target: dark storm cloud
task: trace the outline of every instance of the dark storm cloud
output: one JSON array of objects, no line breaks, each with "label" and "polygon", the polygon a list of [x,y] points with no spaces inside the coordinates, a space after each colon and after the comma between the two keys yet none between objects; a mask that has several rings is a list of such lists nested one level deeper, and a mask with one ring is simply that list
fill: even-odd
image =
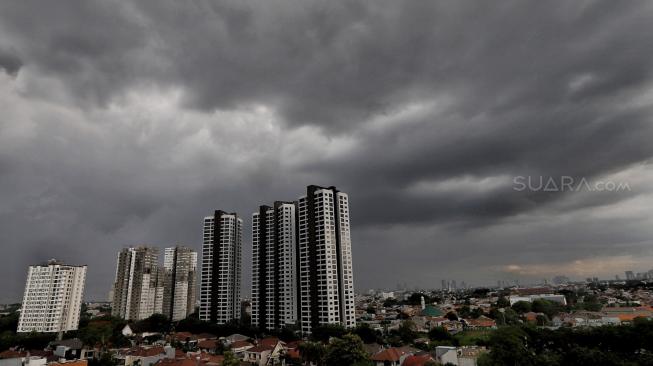
[{"label": "dark storm cloud", "polygon": [[[590,256],[645,255],[651,225],[623,213],[651,214],[649,159],[653,156],[652,89],[653,43],[649,42],[653,12],[649,2],[373,2],[347,1],[335,3],[278,1],[252,2],[101,1],[48,4],[22,1],[0,3],[0,106],[5,113],[0,119],[0,218],[0,241],[17,260],[3,262],[1,278],[22,275],[26,264],[70,252],[69,260],[90,263],[89,296],[98,298],[109,289],[117,247],[148,242],[162,246],[179,242],[199,246],[200,217],[215,208],[236,210],[246,217],[261,203],[297,198],[305,184],[335,185],[351,194],[358,286],[390,286],[399,281],[431,286],[438,276],[482,277],[503,266],[531,264],[540,271]],[[593,180],[608,176],[634,183],[631,192],[516,192],[512,180],[515,176],[558,177],[562,175]],[[397,258],[413,265],[397,270],[403,278],[377,280],[369,273],[375,265],[397,266]],[[17,299],[22,283],[2,279],[7,299]],[[374,250],[389,254],[378,263],[361,254]]]},{"label": "dark storm cloud", "polygon": [[11,75],[16,75],[22,65],[22,62],[16,55],[1,49],[0,50],[0,69],[4,69],[5,72]]}]

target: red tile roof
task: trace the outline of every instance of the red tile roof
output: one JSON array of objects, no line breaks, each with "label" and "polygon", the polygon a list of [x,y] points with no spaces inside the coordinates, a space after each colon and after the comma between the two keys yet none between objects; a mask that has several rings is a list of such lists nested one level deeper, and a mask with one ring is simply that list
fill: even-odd
[{"label": "red tile roof", "polygon": [[399,348],[388,348],[370,357],[371,360],[376,361],[391,361],[395,362],[400,360],[401,356],[408,353],[403,350]]},{"label": "red tile roof", "polygon": [[266,351],[271,351],[273,350],[275,346],[270,346],[260,345],[248,349],[246,350],[247,352],[260,353]]},{"label": "red tile roof", "polygon": [[26,357],[26,352],[20,352],[12,350],[7,350],[0,353],[0,359],[20,358],[25,357]]},{"label": "red tile roof", "polygon": [[174,337],[175,337],[176,340],[180,342],[184,342],[188,340],[197,340],[197,336],[189,332],[177,332]]},{"label": "red tile roof", "polygon": [[432,361],[434,361],[432,357],[427,353],[422,354],[418,355],[413,355],[406,358],[403,363],[402,366],[424,366],[427,362]]},{"label": "red tile roof", "polygon": [[156,346],[158,347],[151,347],[147,348],[141,347],[131,349],[126,352],[127,356],[128,355],[139,357],[149,357],[164,354],[165,352],[164,348],[160,346]]},{"label": "red tile roof", "polygon": [[278,338],[274,337],[267,337],[269,338],[264,338],[259,341],[258,344],[258,345],[271,346],[276,346],[279,341],[280,341]]},{"label": "red tile roof", "polygon": [[213,340],[204,340],[199,342],[198,343],[198,347],[201,349],[214,349],[218,347],[217,342],[219,341]]}]

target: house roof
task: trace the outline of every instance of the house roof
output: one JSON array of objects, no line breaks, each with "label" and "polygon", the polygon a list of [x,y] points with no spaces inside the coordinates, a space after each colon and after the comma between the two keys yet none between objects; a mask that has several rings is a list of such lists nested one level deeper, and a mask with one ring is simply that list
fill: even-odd
[{"label": "house roof", "polygon": [[399,361],[402,356],[404,355],[413,353],[409,347],[393,348],[389,348],[381,351],[377,353],[370,357],[371,360],[376,361]]},{"label": "house roof", "polygon": [[215,339],[218,337],[213,334],[209,333],[201,333],[196,336],[198,340],[199,339],[205,339],[209,340],[211,339]]},{"label": "house roof", "polygon": [[68,347],[71,349],[81,349],[83,346],[83,342],[78,338],[69,338],[71,339],[66,339],[58,341],[53,341],[48,344],[52,347],[63,346]]},{"label": "house roof", "polygon": [[168,366],[197,366],[197,361],[189,358],[186,358],[182,359],[162,359],[155,363],[155,365]]},{"label": "house roof", "polygon": [[287,356],[292,359],[301,359],[301,355],[299,350],[298,348],[294,348],[292,349],[288,349],[286,353]]},{"label": "house roof", "polygon": [[402,365],[403,366],[424,366],[427,362],[432,361],[434,361],[430,354],[426,353],[422,353],[424,354],[414,355],[410,356],[405,359]]},{"label": "house roof", "polygon": [[468,324],[473,326],[484,327],[492,327],[496,326],[496,321],[490,318],[483,316],[480,317],[476,319],[467,319]]},{"label": "house roof", "polygon": [[246,350],[248,352],[255,353],[259,353],[267,351],[271,351],[276,347],[272,346],[260,345],[259,346],[255,346]]},{"label": "house roof", "polygon": [[250,338],[244,335],[240,334],[235,333],[237,334],[233,334],[225,338],[228,342],[242,341],[247,340]]},{"label": "house roof", "polygon": [[164,347],[160,346],[155,346],[157,347],[147,347],[149,348],[141,347],[133,348],[126,351],[125,354],[126,355],[134,356],[139,357],[149,357],[162,354],[166,354],[165,353]]},{"label": "house roof", "polygon": [[[155,365],[160,366],[197,366],[198,364],[203,365],[220,365],[224,360],[224,356],[220,355],[213,355],[205,353],[198,354],[190,354],[182,358],[170,359],[162,359],[158,361]],[[197,362],[199,357],[199,363]]]},{"label": "house roof", "polygon": [[275,346],[280,342],[279,338],[273,337],[266,337],[268,338],[264,338],[258,341],[258,345]]},{"label": "house roof", "polygon": [[88,365],[88,361],[86,360],[72,360],[70,361],[69,361],[49,363],[49,366],[63,365],[68,366],[84,366]]},{"label": "house roof", "polygon": [[214,349],[218,347],[217,342],[219,341],[213,340],[204,340],[199,342],[198,343],[198,348],[203,349]]},{"label": "house roof", "polygon": [[236,341],[232,343],[229,346],[231,349],[249,347],[253,347],[253,344],[249,343],[251,342],[243,341]]},{"label": "house roof", "polygon": [[442,316],[443,314],[442,310],[441,310],[437,307],[431,305],[427,305],[421,312],[421,314],[425,316],[436,317]]},{"label": "house roof", "polygon": [[12,350],[5,350],[7,351],[0,352],[0,359],[4,359],[19,358],[26,357],[26,352],[20,352]]},{"label": "house roof", "polygon": [[186,341],[187,339],[192,340],[196,339],[198,338],[191,333],[189,332],[178,332],[176,333],[175,334],[175,339],[178,341]]}]

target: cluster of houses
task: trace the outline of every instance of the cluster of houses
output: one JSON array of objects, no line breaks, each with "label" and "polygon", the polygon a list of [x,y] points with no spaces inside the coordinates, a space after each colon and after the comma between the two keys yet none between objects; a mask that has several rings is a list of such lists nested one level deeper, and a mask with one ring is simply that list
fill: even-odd
[{"label": "cluster of houses", "polygon": [[46,349],[26,351],[20,350],[6,350],[0,353],[0,366],[75,366],[86,366],[88,361],[96,356],[96,350],[85,348],[82,342],[78,339],[67,339],[65,340],[50,342]]},{"label": "cluster of houses", "polygon": [[[242,365],[252,366],[285,365],[292,360],[294,364],[302,363],[299,348],[302,341],[284,342],[274,336],[256,340],[240,334],[219,338],[209,334],[193,334],[185,332],[171,334],[173,344],[179,347],[172,347],[168,341],[158,341],[151,344],[109,350],[112,359],[120,366],[222,366],[225,357],[222,353],[226,350],[231,351],[240,361]],[[376,344],[366,344],[365,349],[374,366],[424,366],[430,363],[450,364],[464,366],[476,365],[476,358],[486,349],[479,347],[459,347],[437,346],[435,352],[429,353],[413,347],[386,347]],[[87,366],[89,361],[98,355],[101,350],[87,347],[78,339],[68,339],[51,343],[46,350],[40,351],[22,352],[10,350],[0,353],[0,366]]]},{"label": "cluster of houses", "polygon": [[[457,292],[440,292],[435,294],[442,300],[438,304],[401,305],[402,301],[386,303],[388,299],[406,300],[414,292],[374,292],[357,296],[357,323],[366,323],[373,329],[384,332],[399,328],[405,320],[411,320],[418,332],[427,332],[435,327],[445,328],[452,335],[464,330],[493,329],[497,326],[496,320],[490,318],[490,311],[499,298],[498,292],[489,292],[485,297],[472,297],[462,291]],[[577,291],[581,290],[596,297],[603,307],[600,311],[577,310],[568,312],[561,312],[547,320],[545,326],[553,328],[629,324],[639,317],[653,319],[653,307],[647,304],[653,303],[653,297],[650,291],[643,289],[627,290],[609,287],[605,288],[590,288],[581,284],[574,284],[554,287],[549,286],[509,289],[510,294],[505,298],[511,306],[519,302],[533,302],[539,299],[549,301],[564,306],[568,305],[566,295],[557,292],[563,290]],[[520,315],[520,321],[543,325],[537,321],[545,314],[531,311]],[[455,317],[449,316],[455,313]]]}]

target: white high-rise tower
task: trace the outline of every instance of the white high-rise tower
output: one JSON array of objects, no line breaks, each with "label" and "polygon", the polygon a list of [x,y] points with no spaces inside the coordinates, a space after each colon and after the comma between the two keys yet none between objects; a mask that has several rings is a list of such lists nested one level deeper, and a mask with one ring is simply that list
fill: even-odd
[{"label": "white high-rise tower", "polygon": [[159,269],[158,260],[158,248],[140,246],[125,248],[118,255],[115,280],[113,290],[112,315],[129,320],[139,320],[144,319],[154,314],[163,312],[163,295],[164,291],[163,280],[163,271]]},{"label": "white high-rise tower", "polygon": [[47,264],[30,266],[29,267],[17,332],[63,332],[78,329],[87,267],[66,265],[51,259]]},{"label": "white high-rise tower", "polygon": [[181,246],[170,247],[165,249],[164,264],[164,285],[163,314],[173,321],[184,319],[195,311],[196,292],[197,252],[187,247]]},{"label": "white high-rise tower", "polygon": [[242,235],[243,220],[235,213],[229,213],[218,210],[213,215],[204,218],[200,299],[200,308],[199,319],[220,324],[224,324],[235,319],[240,319],[241,313],[241,287]]},{"label": "white high-rise tower", "polygon": [[327,188],[312,185],[307,187],[307,194],[299,199],[298,207],[299,243],[299,277],[301,326],[304,333],[309,334],[314,327],[325,324],[341,324],[346,327],[355,327],[355,312],[351,244],[348,195],[332,187]]},{"label": "white high-rise tower", "polygon": [[276,201],[273,206],[260,206],[259,211],[252,215],[253,229],[252,308],[252,325],[264,329],[273,330],[298,323],[298,282],[297,249],[296,202],[282,202]]}]

